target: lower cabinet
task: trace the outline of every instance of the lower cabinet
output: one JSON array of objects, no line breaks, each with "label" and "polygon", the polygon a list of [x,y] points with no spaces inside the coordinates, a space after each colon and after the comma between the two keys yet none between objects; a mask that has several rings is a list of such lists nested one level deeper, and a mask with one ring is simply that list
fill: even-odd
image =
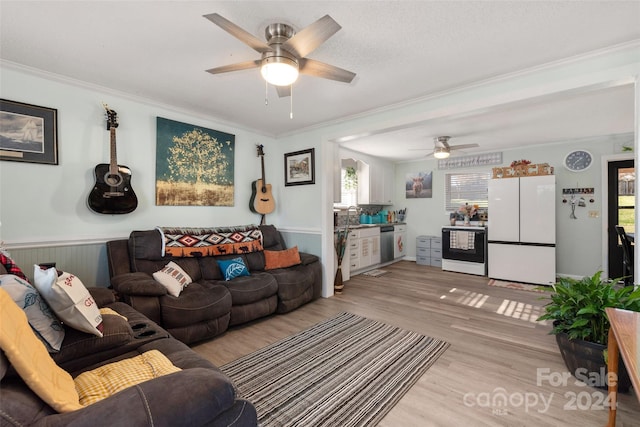
[{"label": "lower cabinet", "polygon": [[363,269],[380,263],[380,229],[377,227],[370,227],[372,228],[361,229],[357,230],[359,238],[359,250],[358,269]]},{"label": "lower cabinet", "polygon": [[365,270],[369,267],[374,266],[379,264],[381,260],[380,247],[380,229],[376,227],[365,228],[350,230],[346,248],[342,264],[342,276],[344,281],[349,280],[351,276]]},{"label": "lower cabinet", "polygon": [[421,235],[416,238],[416,263],[420,265],[427,265],[437,267],[442,267],[442,240],[441,236],[435,236]]}]

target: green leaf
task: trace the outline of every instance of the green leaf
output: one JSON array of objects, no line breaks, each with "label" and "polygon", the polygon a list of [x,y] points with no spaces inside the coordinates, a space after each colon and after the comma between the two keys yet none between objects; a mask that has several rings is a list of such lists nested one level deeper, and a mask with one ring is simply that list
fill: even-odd
[{"label": "green leaf", "polygon": [[589,305],[589,306],[583,308],[577,311],[579,312],[575,313],[578,315],[587,314],[597,314],[601,311],[598,308],[593,305]]}]

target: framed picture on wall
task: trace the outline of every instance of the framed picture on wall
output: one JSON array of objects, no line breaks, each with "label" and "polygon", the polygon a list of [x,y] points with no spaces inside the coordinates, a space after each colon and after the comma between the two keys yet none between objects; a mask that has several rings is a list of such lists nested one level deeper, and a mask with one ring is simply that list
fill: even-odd
[{"label": "framed picture on wall", "polygon": [[0,160],[16,161],[58,165],[57,147],[57,109],[43,107],[4,99],[0,99]]},{"label": "framed picture on wall", "polygon": [[415,172],[406,174],[405,185],[405,195],[407,199],[412,198],[432,198],[432,172]]},{"label": "framed picture on wall", "polygon": [[234,174],[235,135],[211,129],[163,118],[157,116],[156,123],[156,206],[234,206],[235,187]]},{"label": "framed picture on wall", "polygon": [[315,184],[315,169],[314,148],[289,153],[285,153],[284,157],[285,163],[285,186]]}]

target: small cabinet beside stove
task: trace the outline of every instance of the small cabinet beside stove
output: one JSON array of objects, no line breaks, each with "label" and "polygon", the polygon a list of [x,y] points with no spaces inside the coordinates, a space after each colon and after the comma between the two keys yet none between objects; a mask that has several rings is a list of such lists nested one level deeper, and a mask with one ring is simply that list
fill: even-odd
[{"label": "small cabinet beside stove", "polygon": [[442,239],[438,236],[421,235],[416,238],[416,263],[419,265],[428,265],[436,267],[441,267],[442,263]]}]

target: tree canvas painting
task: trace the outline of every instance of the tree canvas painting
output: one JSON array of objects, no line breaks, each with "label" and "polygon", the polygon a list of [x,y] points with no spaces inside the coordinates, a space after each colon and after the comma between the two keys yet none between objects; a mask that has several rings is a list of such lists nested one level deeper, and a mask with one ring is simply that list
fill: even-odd
[{"label": "tree canvas painting", "polygon": [[235,135],[157,117],[156,174],[156,205],[163,206],[234,206],[234,155]]}]

